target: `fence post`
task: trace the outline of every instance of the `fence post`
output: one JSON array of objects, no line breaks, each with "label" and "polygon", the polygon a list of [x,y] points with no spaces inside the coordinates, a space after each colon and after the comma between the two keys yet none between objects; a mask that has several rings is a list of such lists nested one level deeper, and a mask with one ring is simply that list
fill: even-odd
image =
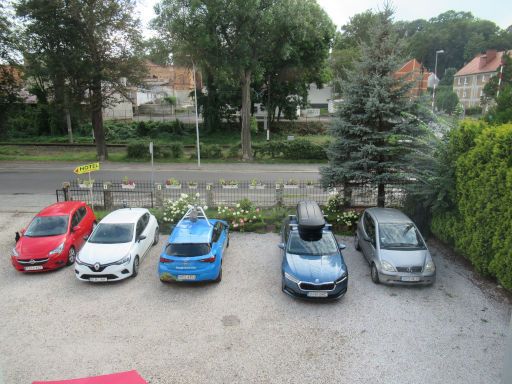
[{"label": "fence post", "polygon": [[70,184],[68,183],[63,183],[63,187],[64,201],[69,201],[69,190]]},{"label": "fence post", "polygon": [[163,208],[163,199],[164,201],[163,195],[163,191],[162,184],[160,183],[155,183],[155,194],[156,206],[161,208],[162,206]]},{"label": "fence post", "polygon": [[343,201],[345,206],[348,207],[352,207],[352,185],[349,184],[351,183],[346,182],[348,183],[344,183],[343,188]]},{"label": "fence post", "polygon": [[280,207],[281,207],[284,205],[283,198],[283,190],[282,186],[278,183],[275,184],[276,192],[276,205]]},{"label": "fence post", "polygon": [[104,209],[108,211],[112,210],[113,208],[113,204],[112,185],[110,182],[107,182],[103,183],[104,204]]},{"label": "fence post", "polygon": [[213,185],[209,183],[206,186],[207,195],[206,196],[206,203],[208,207],[214,207],[215,202],[213,189]]}]

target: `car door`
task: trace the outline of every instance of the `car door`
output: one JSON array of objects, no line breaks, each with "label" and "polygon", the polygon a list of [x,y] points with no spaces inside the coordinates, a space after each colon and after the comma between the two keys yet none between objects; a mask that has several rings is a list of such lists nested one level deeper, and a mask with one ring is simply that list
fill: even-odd
[{"label": "car door", "polygon": [[74,246],[77,251],[82,247],[85,241],[84,236],[88,235],[88,228],[84,224],[83,220],[85,215],[85,207],[80,207],[72,215],[70,232],[72,237],[72,241]]},{"label": "car door", "polygon": [[221,222],[216,223],[219,225],[219,237],[218,242],[220,247],[220,251],[223,253],[225,249],[226,248],[228,235],[227,230],[227,226]]},{"label": "car door", "polygon": [[361,242],[361,246],[363,250],[363,253],[370,264],[374,260],[375,256],[376,232],[375,227],[375,223],[372,217],[366,212],[363,219],[363,231],[364,229],[366,239],[363,238]]},{"label": "car door", "polygon": [[221,227],[220,222],[216,222],[214,226],[212,233],[212,237],[211,242],[212,253],[217,257],[222,257],[222,244],[220,240],[221,232]]},{"label": "car door", "polygon": [[143,216],[141,216],[138,220],[136,224],[135,239],[134,238],[135,243],[134,245],[136,249],[136,253],[139,255],[139,259],[143,257],[146,249],[146,244],[145,239],[139,241],[140,236],[142,235],[145,228],[143,221]]},{"label": "car door", "polygon": [[149,233],[149,213],[146,213],[140,217],[137,226],[137,234],[138,232],[137,240],[141,235],[146,237],[138,243],[140,247],[140,257],[143,257],[146,253],[151,244],[151,241],[153,241],[152,234]]}]

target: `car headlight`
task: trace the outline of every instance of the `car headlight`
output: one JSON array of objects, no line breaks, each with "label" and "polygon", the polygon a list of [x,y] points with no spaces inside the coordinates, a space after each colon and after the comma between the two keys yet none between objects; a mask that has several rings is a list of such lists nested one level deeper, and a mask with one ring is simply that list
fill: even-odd
[{"label": "car headlight", "polygon": [[284,275],[286,279],[297,284],[301,281],[292,275],[286,272],[285,271]]},{"label": "car headlight", "polygon": [[348,276],[347,272],[345,272],[334,282],[337,284],[339,284],[346,280]]},{"label": "car headlight", "polygon": [[428,260],[425,265],[424,272],[430,273],[435,272],[435,265],[433,261],[432,260]]},{"label": "car headlight", "polygon": [[381,263],[382,269],[383,271],[392,272],[396,272],[396,270],[394,266],[390,263],[385,260],[382,260]]},{"label": "car headlight", "polygon": [[81,255],[79,254],[77,254],[75,259],[75,263],[79,265],[84,265],[84,263],[80,260],[79,256]]},{"label": "car headlight", "polygon": [[112,264],[119,265],[127,264],[129,263],[131,259],[131,255],[129,253],[128,255],[124,257],[120,260]]},{"label": "car headlight", "polygon": [[11,252],[12,256],[17,257],[19,257],[19,253],[17,252],[16,248],[13,248]]},{"label": "car headlight", "polygon": [[64,247],[64,243],[61,243],[60,245],[51,251],[49,252],[49,256],[50,256],[54,255],[59,254],[63,251]]}]

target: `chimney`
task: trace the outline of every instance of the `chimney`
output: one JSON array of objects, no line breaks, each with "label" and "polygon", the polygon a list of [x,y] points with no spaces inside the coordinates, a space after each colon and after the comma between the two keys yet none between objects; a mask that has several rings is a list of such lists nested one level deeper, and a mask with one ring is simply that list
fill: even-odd
[{"label": "chimney", "polygon": [[486,51],[487,61],[487,63],[491,62],[496,56],[497,54],[497,50],[495,49],[491,49]]},{"label": "chimney", "polygon": [[481,69],[486,66],[487,62],[487,54],[482,54],[479,56],[478,69]]}]

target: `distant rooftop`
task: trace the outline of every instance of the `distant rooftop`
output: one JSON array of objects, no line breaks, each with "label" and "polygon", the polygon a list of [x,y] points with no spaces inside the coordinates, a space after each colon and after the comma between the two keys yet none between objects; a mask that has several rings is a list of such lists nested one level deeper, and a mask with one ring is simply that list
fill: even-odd
[{"label": "distant rooftop", "polygon": [[467,64],[457,72],[454,76],[465,76],[475,74],[483,73],[496,72],[499,68],[502,62],[502,59],[505,52],[503,51],[498,52],[495,50],[488,50],[484,53],[481,53],[476,56]]}]

